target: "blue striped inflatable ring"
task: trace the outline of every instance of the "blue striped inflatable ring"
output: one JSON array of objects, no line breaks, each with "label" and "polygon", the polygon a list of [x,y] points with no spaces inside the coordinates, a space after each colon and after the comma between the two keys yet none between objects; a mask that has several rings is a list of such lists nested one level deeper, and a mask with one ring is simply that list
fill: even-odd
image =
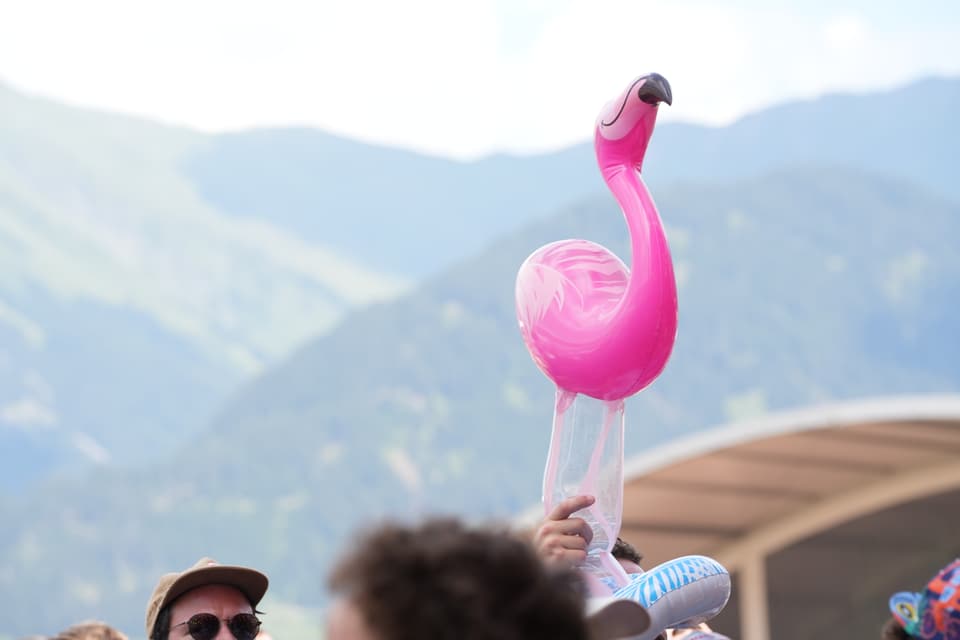
[{"label": "blue striped inflatable ring", "polygon": [[632,576],[631,582],[615,592],[613,597],[637,601],[649,611],[652,623],[650,629],[636,640],[651,640],[668,628],[693,627],[714,617],[723,609],[729,599],[731,588],[730,576],[726,568],[712,558],[696,555],[690,555],[677,558],[661,564],[646,572]]}]

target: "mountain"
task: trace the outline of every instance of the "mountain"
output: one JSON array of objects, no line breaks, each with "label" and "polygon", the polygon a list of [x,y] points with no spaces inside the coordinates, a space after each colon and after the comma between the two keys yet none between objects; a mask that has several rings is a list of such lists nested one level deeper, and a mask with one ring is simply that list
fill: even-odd
[{"label": "mountain", "polygon": [[203,135],[123,117],[74,109],[27,97],[0,86],[0,446],[16,462],[0,470],[0,490],[19,490],[47,473],[111,460],[131,464],[154,458],[209,421],[214,409],[237,383],[304,340],[330,327],[351,307],[394,296],[408,286],[405,280],[347,259],[329,247],[309,243],[269,223],[228,217],[203,203],[179,168],[185,159],[208,141]]},{"label": "mountain", "polygon": [[960,104],[960,78],[929,78],[887,91],[858,94],[829,94],[815,99],[785,103],[749,115],[726,127],[712,128],[668,124],[658,128],[646,163],[649,183],[661,184],[685,180],[718,183],[760,175],[777,168],[834,167],[869,171],[876,174],[902,178],[930,191],[956,201],[960,200],[960,187],[954,167],[954,150],[960,142],[960,129],[953,121]]},{"label": "mountain", "polygon": [[497,155],[470,162],[453,161],[395,149],[363,144],[315,130],[301,129],[275,129],[220,135],[188,159],[184,168],[200,195],[223,212],[245,218],[271,221],[303,237],[341,248],[349,256],[383,270],[412,277],[423,277],[483,248],[496,235],[519,228],[528,221],[542,217],[573,200],[603,188],[591,151],[583,145],[555,153],[523,157]]},{"label": "mountain", "polygon": [[[498,155],[471,162],[453,162],[399,150],[361,144],[317,131],[277,128],[218,136],[189,156],[183,168],[205,200],[228,214],[275,223],[305,238],[335,246],[365,264],[412,277],[429,275],[459,259],[484,249],[494,236],[514,230],[576,200],[603,190],[590,142],[555,153],[522,157]],[[843,167],[903,178],[941,195],[960,201],[960,187],[953,160],[960,142],[960,130],[953,115],[960,109],[960,78],[931,78],[889,91],[824,97],[771,107],[719,128],[676,123],[659,124],[645,162],[648,183],[659,189],[679,181],[723,183],[799,167]],[[592,123],[585,122],[584,137],[592,136]],[[676,100],[683,100],[682,86],[676,86]]]},{"label": "mountain", "polygon": [[[0,88],[0,446],[15,462],[0,469],[0,492],[20,492],[52,473],[106,463],[142,464],[171,451],[204,426],[234,387],[303,342],[334,327],[348,309],[390,298],[424,277],[489,246],[496,236],[514,231],[570,203],[603,191],[589,144],[531,157],[495,156],[465,163],[357,143],[311,130],[268,130],[211,136],[125,117],[70,108]],[[952,159],[960,139],[953,115],[960,106],[960,80],[939,78],[882,93],[830,96],[768,109],[720,129],[665,123],[656,131],[647,162],[648,179],[655,190],[683,181],[716,184],[804,166],[854,167],[904,177],[934,193],[959,196]]]},{"label": "mountain", "polygon": [[[441,272],[399,299],[370,305],[235,392],[210,427],[161,464],[131,470],[103,469],[81,482],[50,482],[27,498],[1,501],[0,571],[0,630],[13,635],[52,631],[82,617],[102,617],[139,636],[142,608],[156,575],[205,555],[260,566],[271,574],[274,599],[313,607],[322,602],[322,575],[357,524],[388,514],[408,516],[430,511],[452,511],[470,517],[509,516],[537,501],[549,435],[553,388],[532,363],[520,339],[513,310],[513,282],[521,260],[543,243],[570,236],[592,239],[627,257],[626,227],[612,197],[599,194],[500,239],[488,249]],[[668,230],[680,288],[680,328],[674,353],[662,377],[628,403],[626,443],[629,454],[716,423],[797,405],[881,394],[960,389],[960,346],[952,336],[960,318],[960,259],[954,245],[960,231],[960,206],[902,181],[833,168],[787,171],[725,185],[693,184],[653,191]]]}]

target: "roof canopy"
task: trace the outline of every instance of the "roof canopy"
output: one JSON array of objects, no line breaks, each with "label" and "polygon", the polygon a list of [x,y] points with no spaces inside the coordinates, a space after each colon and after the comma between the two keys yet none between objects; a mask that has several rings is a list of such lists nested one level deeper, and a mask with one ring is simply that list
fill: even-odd
[{"label": "roof canopy", "polygon": [[886,616],[886,599],[893,591],[919,589],[938,568],[960,553],[960,395],[937,395],[887,398],[810,408],[716,429],[678,440],[627,461],[625,473],[622,537],[642,551],[646,568],[680,555],[701,554],[716,558],[735,574],[735,596],[717,622],[720,628],[743,640],[767,637],[759,628],[770,626],[772,638],[844,637],[856,620],[870,632],[856,637],[877,637]]}]

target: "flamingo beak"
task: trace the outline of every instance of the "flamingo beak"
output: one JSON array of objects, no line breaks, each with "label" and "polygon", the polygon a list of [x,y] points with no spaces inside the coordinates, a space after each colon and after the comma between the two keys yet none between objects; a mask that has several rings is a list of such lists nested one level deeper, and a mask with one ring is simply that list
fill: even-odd
[{"label": "flamingo beak", "polygon": [[651,73],[645,80],[638,90],[638,96],[641,101],[654,106],[662,102],[672,105],[672,94],[670,86],[667,80],[662,75],[655,73]]}]

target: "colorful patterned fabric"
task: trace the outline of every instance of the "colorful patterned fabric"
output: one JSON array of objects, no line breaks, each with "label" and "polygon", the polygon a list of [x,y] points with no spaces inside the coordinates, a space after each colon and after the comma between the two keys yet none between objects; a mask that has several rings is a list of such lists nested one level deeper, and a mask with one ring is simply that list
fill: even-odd
[{"label": "colorful patterned fabric", "polygon": [[909,636],[926,640],[960,640],[960,559],[957,559],[941,570],[927,585],[923,593],[901,592],[893,595],[890,600],[890,608],[893,615],[902,626]]},{"label": "colorful patterned fabric", "polygon": [[919,627],[919,612],[922,601],[922,595],[912,592],[898,592],[891,597],[889,601],[889,606],[893,615],[909,636],[917,636]]}]

